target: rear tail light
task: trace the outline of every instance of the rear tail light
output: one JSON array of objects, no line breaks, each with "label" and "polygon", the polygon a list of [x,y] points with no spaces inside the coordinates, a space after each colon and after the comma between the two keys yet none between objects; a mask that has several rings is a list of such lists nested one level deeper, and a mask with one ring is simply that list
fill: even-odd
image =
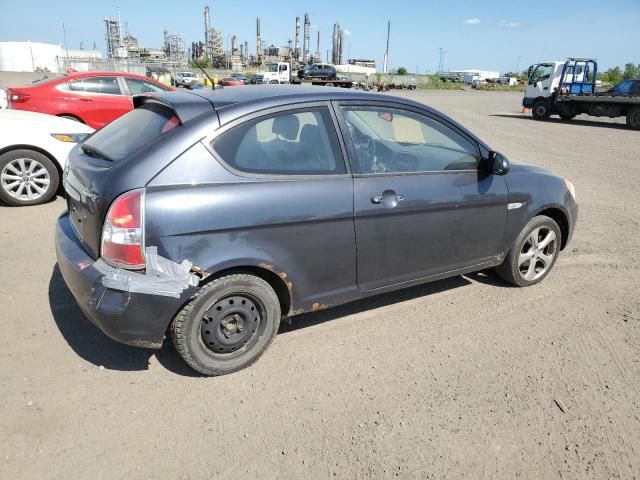
[{"label": "rear tail light", "polygon": [[27,101],[30,97],[30,95],[18,92],[14,92],[10,91],[9,94],[9,101],[12,103],[23,103]]},{"label": "rear tail light", "polygon": [[145,267],[144,250],[144,189],[139,189],[128,192],[119,196],[112,204],[106,216],[102,232],[101,255],[104,260],[114,266],[129,269],[141,269]]}]

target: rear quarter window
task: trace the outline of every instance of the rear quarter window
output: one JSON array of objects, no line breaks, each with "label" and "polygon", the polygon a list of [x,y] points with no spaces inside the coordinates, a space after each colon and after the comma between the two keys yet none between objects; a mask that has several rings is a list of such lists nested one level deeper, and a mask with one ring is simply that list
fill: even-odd
[{"label": "rear quarter window", "polygon": [[216,154],[228,165],[235,170],[249,173],[283,175],[325,175],[346,173],[346,167],[339,148],[337,137],[330,114],[326,108],[314,108],[312,109],[298,110],[269,115],[252,120],[232,128],[214,139],[211,145]]}]

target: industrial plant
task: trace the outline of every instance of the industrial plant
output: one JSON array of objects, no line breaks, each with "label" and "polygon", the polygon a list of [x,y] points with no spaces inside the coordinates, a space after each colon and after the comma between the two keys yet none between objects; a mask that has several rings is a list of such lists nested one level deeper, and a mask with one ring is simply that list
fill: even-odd
[{"label": "industrial plant", "polygon": [[261,34],[261,17],[255,18],[255,43],[249,39],[242,40],[232,33],[223,34],[222,28],[213,21],[210,6],[205,6],[203,12],[203,27],[201,39],[190,42],[190,49],[183,35],[165,29],[160,32],[158,46],[142,45],[134,33],[130,32],[128,22],[122,18],[119,9],[115,15],[103,18],[105,47],[104,56],[95,49],[86,51],[82,45],[79,50],[68,49],[66,45],[35,44],[30,42],[13,42],[2,47],[10,51],[21,49],[29,52],[28,61],[18,62],[14,68],[49,71],[59,73],[68,69],[83,70],[107,69],[112,70],[143,71],[149,64],[164,68],[179,68],[195,61],[201,66],[238,71],[259,68],[267,63],[280,62],[290,63],[292,68],[313,63],[333,63],[338,71],[370,74],[376,71],[374,59],[348,59],[345,55],[345,31],[338,22],[334,23],[331,38],[331,49],[327,49],[325,59],[321,45],[321,31],[313,27],[313,39],[311,18],[308,13],[296,17],[289,38],[283,43],[276,43],[264,39]]}]

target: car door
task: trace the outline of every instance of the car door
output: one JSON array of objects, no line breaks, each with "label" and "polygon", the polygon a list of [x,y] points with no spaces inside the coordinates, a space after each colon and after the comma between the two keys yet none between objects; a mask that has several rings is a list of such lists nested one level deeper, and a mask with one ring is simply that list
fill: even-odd
[{"label": "car door", "polygon": [[225,116],[229,113],[221,110],[220,121],[224,126],[210,143],[211,151],[234,177],[234,181],[194,187],[188,197],[176,197],[176,202],[190,202],[192,213],[186,218],[180,215],[165,218],[165,223],[173,228],[181,228],[183,223],[191,222],[184,227],[194,231],[193,236],[201,236],[206,244],[216,246],[204,264],[228,267],[229,258],[255,259],[282,274],[290,284],[295,303],[309,310],[323,304],[332,303],[356,289],[356,253],[353,225],[353,182],[335,124],[335,116],[328,102],[314,102],[262,111],[227,123]]},{"label": "car door", "polygon": [[357,284],[365,291],[455,271],[491,262],[500,254],[507,216],[508,193],[504,178],[486,173],[478,144],[463,132],[444,119],[418,109],[384,103],[362,103],[340,102],[338,108],[342,131],[346,132],[348,151],[354,173],[354,219],[357,249]]},{"label": "car door", "polygon": [[554,76],[554,72],[556,67],[552,62],[547,64],[541,64],[536,66],[529,78],[525,94],[526,98],[536,98],[541,97],[545,98],[550,97],[553,91],[552,84],[558,80]]},{"label": "car door", "polygon": [[99,128],[128,112],[133,108],[131,97],[126,96],[117,76],[106,76],[85,77],[85,78],[73,80],[69,82],[69,90],[76,94],[78,109],[84,122],[95,128]]}]

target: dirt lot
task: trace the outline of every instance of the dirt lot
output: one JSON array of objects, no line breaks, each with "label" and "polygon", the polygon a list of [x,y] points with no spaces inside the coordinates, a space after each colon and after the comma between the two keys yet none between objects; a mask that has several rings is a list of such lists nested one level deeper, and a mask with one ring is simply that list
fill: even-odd
[{"label": "dirt lot", "polygon": [[201,378],[185,367],[169,344],[158,353],[117,345],[84,320],[56,270],[52,228],[65,203],[60,199],[45,206],[19,209],[0,207],[0,303],[2,334],[0,338],[0,479],[224,478],[426,478],[621,479],[640,478],[640,219],[637,208],[640,191],[640,132],[628,131],[617,122],[588,120],[536,122],[519,114],[519,94],[465,91],[405,93],[450,114],[513,159],[550,168],[574,181],[582,213],[574,239],[544,283],[528,289],[510,288],[489,273],[459,277],[298,318],[291,326],[284,326],[271,348],[254,367],[223,378]]}]

